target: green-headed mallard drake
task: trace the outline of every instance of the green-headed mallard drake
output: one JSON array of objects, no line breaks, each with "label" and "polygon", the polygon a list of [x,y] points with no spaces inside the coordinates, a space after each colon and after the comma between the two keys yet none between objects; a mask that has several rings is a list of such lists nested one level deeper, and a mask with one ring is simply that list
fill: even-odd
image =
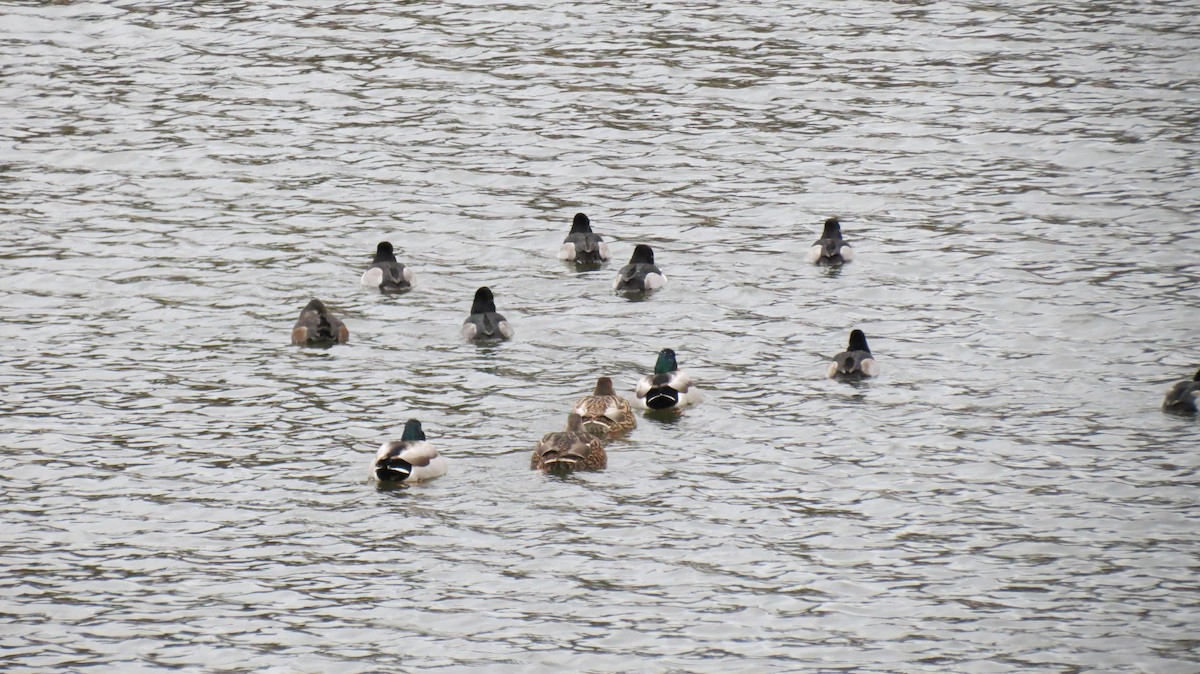
[{"label": "green-headed mallard drake", "polygon": [[513,329],[503,315],[497,312],[492,291],[486,286],[478,289],[473,300],[470,316],[465,320],[461,330],[462,337],[468,340],[484,341],[503,340],[509,339],[514,333]]},{"label": "green-headed mallard drake", "polygon": [[375,288],[384,293],[397,293],[409,290],[413,287],[414,277],[411,269],[398,262],[394,254],[393,246],[390,242],[384,241],[379,243],[371,265],[363,274],[360,281],[363,286]]},{"label": "green-headed mallard drake", "polygon": [[324,304],[319,299],[312,299],[303,309],[292,331],[292,344],[301,346],[325,348],[341,343],[346,343],[349,338],[349,331],[343,322],[332,315]]},{"label": "green-headed mallard drake", "polygon": [[602,439],[610,439],[621,435],[636,427],[636,419],[629,403],[615,392],[612,379],[608,377],[599,377],[593,394],[580,399],[574,406],[574,413],[581,416],[584,430]]},{"label": "green-headed mallard drake", "polygon": [[659,289],[667,285],[667,277],[655,264],[654,252],[650,246],[645,244],[637,244],[635,248],[629,263],[622,268],[613,282],[613,289],[618,292],[625,293],[643,293]]},{"label": "green-headed mallard drake", "polygon": [[1195,414],[1198,410],[1198,397],[1200,397],[1200,371],[1198,371],[1192,379],[1178,382],[1169,389],[1163,400],[1162,409],[1167,412],[1182,414]]},{"label": "green-headed mallard drake", "polygon": [[534,450],[531,459],[531,468],[548,473],[562,475],[581,470],[601,470],[607,467],[607,455],[598,438],[584,430],[582,419],[578,414],[572,413],[568,416],[567,430],[545,434]]},{"label": "green-headed mallard drake", "polygon": [[600,236],[592,231],[589,218],[583,213],[577,213],[574,217],[571,229],[558,253],[558,259],[566,261],[571,261],[578,265],[597,265],[610,259],[609,249]]},{"label": "green-headed mallard drake", "polygon": [[865,335],[861,330],[856,329],[851,332],[847,350],[836,355],[830,364],[827,373],[827,378],[856,379],[876,376],[880,373],[880,368],[869,349]]},{"label": "green-headed mallard drake", "polygon": [[385,442],[377,452],[373,466],[372,473],[376,480],[386,484],[415,483],[429,480],[445,475],[447,471],[446,462],[426,439],[422,429],[421,422],[415,419],[409,419],[405,425],[401,440]]},{"label": "green-headed mallard drake", "polygon": [[654,374],[642,377],[635,390],[634,406],[644,410],[659,410],[678,409],[700,402],[700,391],[694,386],[690,376],[678,369],[675,351],[668,348],[660,351],[657,357]]},{"label": "green-headed mallard drake", "polygon": [[838,218],[834,217],[825,221],[822,235],[811,247],[806,256],[807,261],[814,264],[837,265],[852,261],[855,253],[843,239]]}]

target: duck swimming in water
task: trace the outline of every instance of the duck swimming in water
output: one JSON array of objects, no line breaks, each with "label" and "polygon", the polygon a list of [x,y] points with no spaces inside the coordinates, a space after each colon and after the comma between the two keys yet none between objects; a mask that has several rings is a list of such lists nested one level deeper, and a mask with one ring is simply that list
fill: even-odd
[{"label": "duck swimming in water", "polygon": [[477,289],[473,302],[470,315],[465,321],[461,329],[461,334],[464,339],[478,341],[489,341],[506,340],[512,337],[514,331],[504,316],[497,312],[492,291],[487,286]]},{"label": "duck swimming in water", "polygon": [[667,285],[667,278],[655,263],[654,253],[651,247],[645,244],[637,244],[634,250],[629,263],[622,268],[613,282],[613,289],[618,292],[627,293],[643,293],[659,289]]},{"label": "duck swimming in water", "polygon": [[333,316],[324,304],[318,299],[312,299],[304,308],[293,328],[291,341],[293,345],[322,348],[326,348],[336,344],[346,343],[349,338],[349,331],[342,321]]},{"label": "duck swimming in water", "polygon": [[377,289],[384,293],[394,293],[405,292],[413,287],[414,277],[411,269],[398,262],[395,256],[393,247],[390,242],[384,241],[379,243],[371,265],[363,274],[360,281],[361,285]]},{"label": "duck swimming in water", "polygon": [[558,259],[566,261],[572,261],[579,265],[595,265],[611,259],[609,249],[600,236],[592,231],[589,218],[583,213],[576,213],[570,232],[566,237],[558,254]]},{"label": "duck swimming in water", "polygon": [[643,410],[658,410],[679,409],[700,402],[700,391],[694,386],[690,376],[679,370],[675,352],[668,348],[660,351],[657,357],[654,374],[642,377],[635,390],[634,406]]},{"label": "duck swimming in water", "polygon": [[836,355],[828,367],[827,378],[859,379],[879,375],[880,369],[869,348],[865,335],[861,330],[856,329],[851,332],[847,350]]},{"label": "duck swimming in water", "polygon": [[1200,398],[1200,371],[1197,371],[1192,380],[1186,380],[1178,382],[1169,389],[1164,398],[1162,406],[1163,411],[1179,414],[1195,414],[1198,410],[1198,398]]},{"label": "duck swimming in water", "polygon": [[584,430],[582,418],[573,412],[569,415],[566,430],[546,434],[534,450],[531,459],[531,468],[552,474],[563,475],[582,470],[601,470],[607,467],[607,456],[599,439]]},{"label": "duck swimming in water", "polygon": [[584,430],[602,439],[609,439],[623,434],[636,427],[636,421],[629,403],[622,397],[616,394],[612,379],[608,377],[599,377],[593,393],[580,399],[574,406],[574,413],[581,416]]},{"label": "duck swimming in water", "polygon": [[429,480],[445,475],[447,471],[446,462],[426,439],[420,421],[411,419],[406,422],[400,441],[385,442],[377,452],[372,471],[372,476],[383,484],[415,483]]},{"label": "duck swimming in water", "polygon": [[842,237],[840,224],[837,218],[833,217],[825,220],[823,234],[810,248],[806,256],[807,261],[814,264],[837,265],[853,260],[854,252]]}]

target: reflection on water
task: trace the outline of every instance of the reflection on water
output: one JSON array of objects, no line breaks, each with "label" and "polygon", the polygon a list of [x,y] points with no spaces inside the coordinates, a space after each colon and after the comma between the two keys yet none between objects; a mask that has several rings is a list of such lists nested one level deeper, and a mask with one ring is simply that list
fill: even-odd
[{"label": "reflection on water", "polygon": [[[85,667],[344,671],[481,666],[490,671],[793,671],[814,668],[868,671],[1194,670],[1196,422],[1158,411],[1166,386],[1195,372],[1192,337],[1200,317],[1194,12],[1190,3],[1091,3],[1083,7],[851,3],[800,6],[650,5],[296,4],[283,6],[53,5],[4,9],[0,203],[4,515],[4,670],[55,671]],[[677,350],[705,399],[677,416],[645,419],[627,438],[610,443],[608,471],[555,480],[528,469],[529,452],[604,374],[627,396],[664,346]],[[376,490],[367,479],[373,451],[416,416],[450,463],[447,477],[406,490]],[[322,352],[287,346],[295,315],[315,295],[347,322],[352,341]],[[511,343],[475,346],[457,338],[475,287],[490,285],[517,334]],[[653,246],[671,285],[636,303],[612,292],[611,279],[639,242]],[[613,250],[609,265],[578,271],[554,258],[575,212],[583,210]],[[407,294],[386,297],[357,285],[378,241],[390,240],[419,283]],[[853,326],[866,331],[883,374],[874,381],[844,384],[822,376]],[[808,267],[802,256],[834,214],[859,255],[846,267]]]}]

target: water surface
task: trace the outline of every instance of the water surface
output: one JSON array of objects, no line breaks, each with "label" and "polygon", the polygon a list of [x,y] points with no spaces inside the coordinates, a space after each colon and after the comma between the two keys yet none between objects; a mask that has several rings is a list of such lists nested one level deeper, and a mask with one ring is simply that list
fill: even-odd
[{"label": "water surface", "polygon": [[[1194,374],[1200,309],[1200,212],[1196,6],[1193,2],[955,3],[383,3],[208,5],[169,3],[3,4],[0,106],[1,509],[0,662],[9,670],[387,671],[1198,671],[1197,423],[1157,409],[1168,383]],[[705,391],[705,402],[673,421],[647,420],[611,447],[608,471],[559,480],[528,471],[529,450],[603,374],[627,393],[668,345]],[[425,487],[379,491],[366,480],[371,455],[415,416],[450,462],[450,475]],[[291,324],[310,297],[320,297],[348,322],[352,343],[324,351],[288,347]],[[513,342],[481,349],[456,337],[476,287],[487,284],[518,332]],[[612,295],[610,281],[637,242],[652,244],[671,285],[642,303]],[[619,260],[580,274],[553,259],[576,211],[586,211]],[[388,239],[418,276],[412,293],[385,298],[356,284],[378,241]],[[866,384],[827,382],[822,371],[855,326],[866,331],[884,374]],[[859,259],[836,271],[802,264],[824,218],[837,214]]]}]

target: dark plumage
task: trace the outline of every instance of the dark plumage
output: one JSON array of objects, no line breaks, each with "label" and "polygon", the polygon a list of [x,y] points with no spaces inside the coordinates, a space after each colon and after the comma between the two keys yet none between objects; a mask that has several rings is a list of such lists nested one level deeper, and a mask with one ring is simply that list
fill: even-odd
[{"label": "dark plumage", "polygon": [[856,329],[851,332],[847,350],[836,355],[829,366],[827,374],[828,378],[839,378],[854,379],[875,376],[879,373],[879,367],[870,351],[865,335],[861,330]]},{"label": "dark plumage", "polygon": [[667,277],[655,264],[654,252],[649,245],[638,244],[634,250],[629,263],[622,268],[613,282],[613,289],[618,292],[631,293],[647,292],[664,287],[667,283]]},{"label": "dark plumage", "polygon": [[302,346],[326,348],[336,344],[348,342],[349,332],[343,322],[332,315],[321,301],[313,298],[304,308],[293,328],[292,335],[292,344]]},{"label": "dark plumage", "polygon": [[371,265],[362,276],[361,281],[362,285],[379,289],[382,293],[394,293],[403,292],[411,289],[413,284],[413,274],[411,270],[396,260],[392,244],[385,241],[379,243]]},{"label": "dark plumage", "polygon": [[578,265],[594,265],[607,261],[610,257],[608,246],[603,242],[602,237],[592,231],[589,218],[584,213],[577,213],[574,218],[571,230],[564,240],[558,255],[559,259],[574,262]]},{"label": "dark plumage", "polygon": [[1192,380],[1186,380],[1175,383],[1168,391],[1163,400],[1162,409],[1167,412],[1179,414],[1195,414],[1200,406],[1197,401],[1200,396],[1200,371],[1198,371]]},{"label": "dark plumage", "polygon": [[484,286],[477,290],[472,304],[471,313],[462,326],[461,333],[465,339],[483,341],[505,340],[510,338],[514,332],[505,317],[496,311],[493,294],[489,287]]},{"label": "dark plumage", "polygon": [[806,257],[809,263],[837,265],[851,261],[855,253],[843,239],[839,222],[837,218],[830,218],[825,221],[822,236],[811,247]]}]

